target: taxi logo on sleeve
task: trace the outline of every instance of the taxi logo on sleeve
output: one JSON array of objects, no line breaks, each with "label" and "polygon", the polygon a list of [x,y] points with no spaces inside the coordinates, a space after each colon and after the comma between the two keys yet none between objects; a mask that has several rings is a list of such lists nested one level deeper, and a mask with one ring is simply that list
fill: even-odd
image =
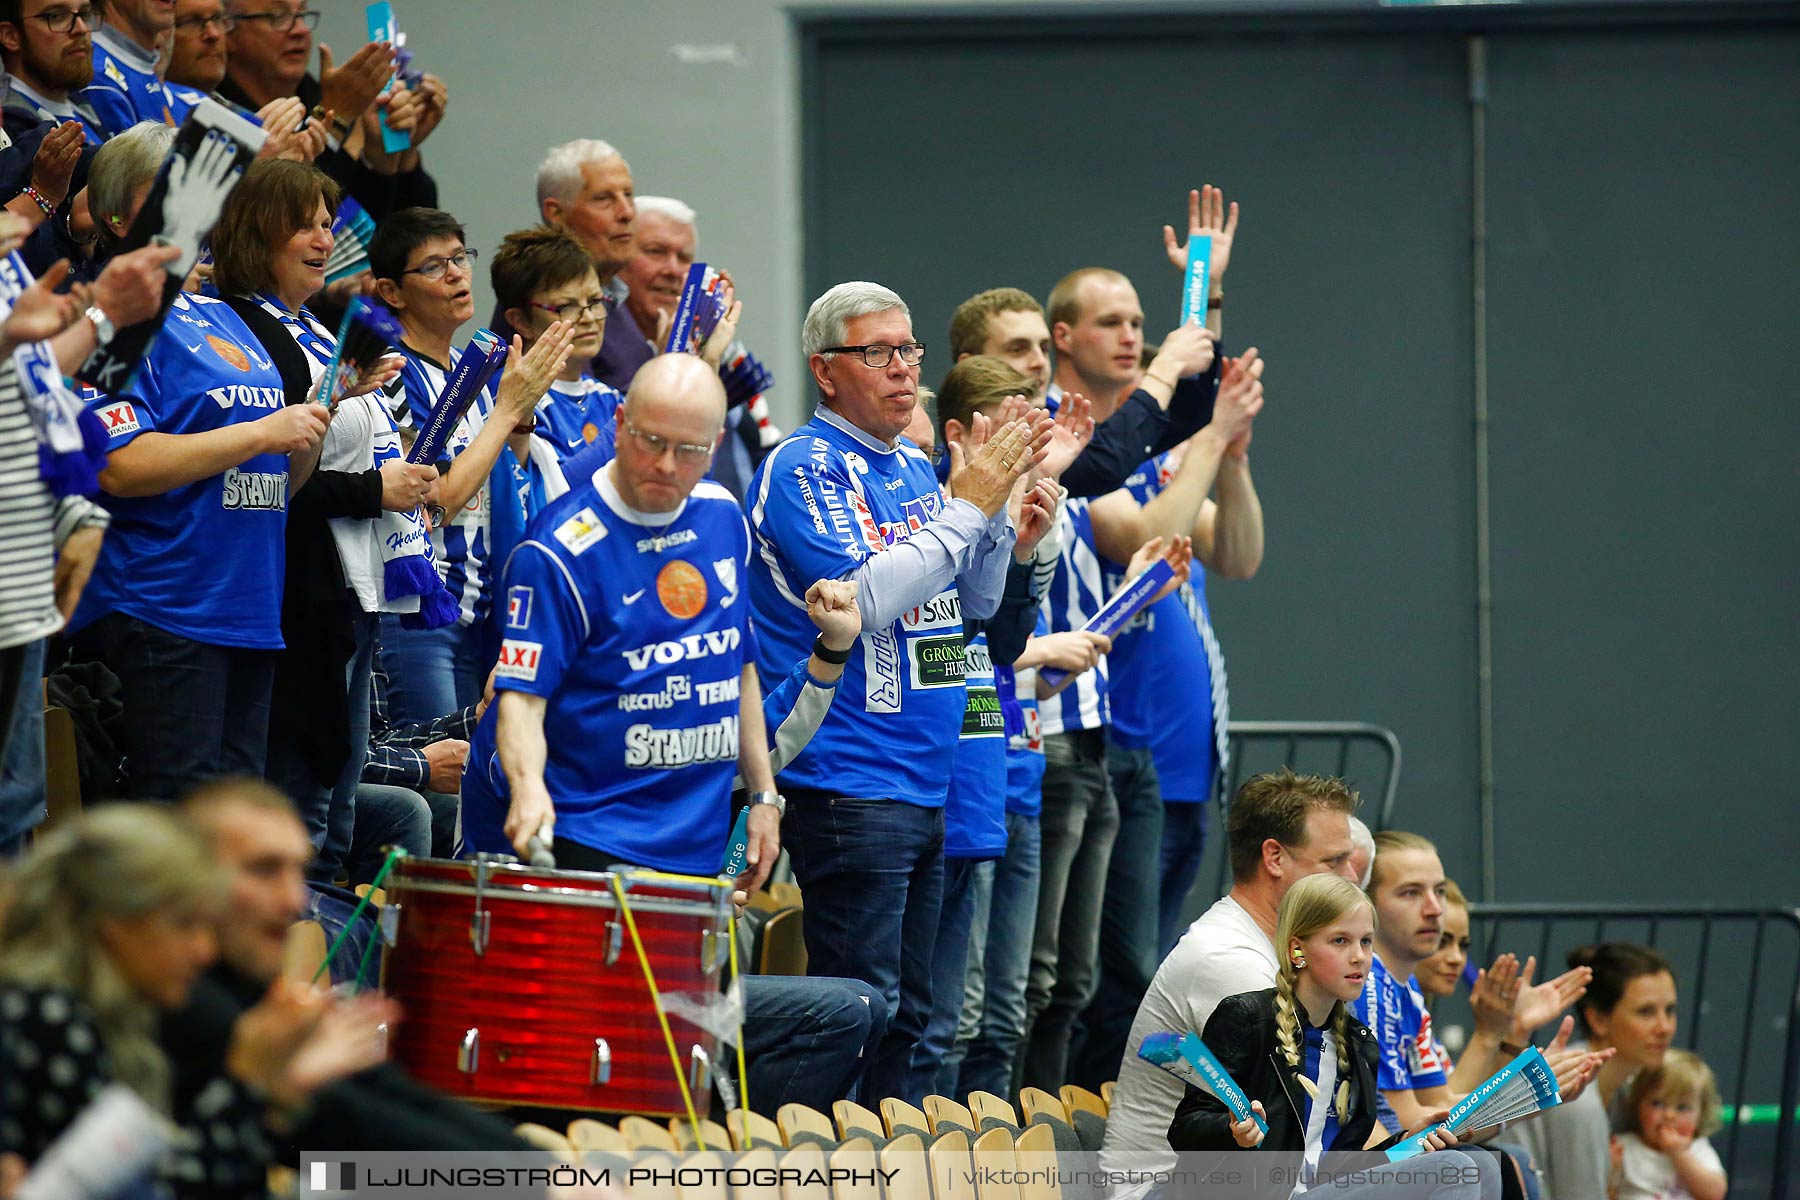
[{"label": "taxi logo on sleeve", "polygon": [[495,672],[499,677],[530,681],[536,680],[543,647],[541,643],[509,639],[503,640]]},{"label": "taxi logo on sleeve", "polygon": [[509,587],[507,599],[507,624],[509,628],[520,629],[527,628],[530,624],[533,593],[533,587],[522,585]]},{"label": "taxi logo on sleeve", "polygon": [[573,554],[580,554],[606,536],[606,529],[593,509],[585,506],[554,530],[554,537]]},{"label": "taxi logo on sleeve", "polygon": [[250,360],[242,348],[223,338],[210,334],[205,337],[206,343],[227,363],[240,371],[247,372],[251,369]]},{"label": "taxi logo on sleeve", "polygon": [[140,424],[130,401],[118,401],[101,409],[100,414],[106,433],[110,436],[118,436],[139,431]]},{"label": "taxi logo on sleeve", "polygon": [[707,598],[707,586],[699,570],[690,563],[678,560],[666,564],[657,574],[656,589],[659,601],[672,616],[682,620],[694,618],[704,609]]}]

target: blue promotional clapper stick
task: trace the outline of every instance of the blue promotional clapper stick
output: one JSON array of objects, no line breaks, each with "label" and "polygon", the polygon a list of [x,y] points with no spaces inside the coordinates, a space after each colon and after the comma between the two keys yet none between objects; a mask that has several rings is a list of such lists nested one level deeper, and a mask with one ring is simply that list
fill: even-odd
[{"label": "blue promotional clapper stick", "polygon": [[[397,45],[398,33],[392,5],[388,0],[378,0],[366,7],[366,18],[369,41],[384,41],[391,45]],[[411,148],[410,135],[403,131],[396,131],[389,128],[384,112],[378,112],[384,150],[391,155]],[[394,81],[391,77],[383,89],[384,94],[393,90]]]},{"label": "blue promotional clapper stick", "polygon": [[685,282],[671,321],[668,337],[665,343],[664,353],[687,352],[706,283],[707,265],[703,262],[695,262],[690,265]]},{"label": "blue promotional clapper stick", "polygon": [[735,877],[743,871],[746,862],[748,837],[747,827],[749,806],[747,805],[739,811],[730,836],[726,858],[720,874],[729,877]]},{"label": "blue promotional clapper stick", "polygon": [[1209,284],[1211,236],[1202,234],[1190,234],[1187,247],[1187,265],[1184,280],[1181,324],[1203,324],[1206,320]]},{"label": "blue promotional clapper stick", "polygon": [[[1149,601],[1173,576],[1173,568],[1166,559],[1159,559],[1114,595],[1082,628],[1111,638],[1116,636],[1132,619],[1148,605]],[[1039,668],[1039,682],[1053,689],[1070,675],[1069,671],[1054,667]]]},{"label": "blue promotional clapper stick", "polygon": [[1201,1087],[1220,1100],[1239,1122],[1250,1118],[1266,1135],[1268,1128],[1265,1120],[1254,1112],[1245,1093],[1204,1043],[1199,1035],[1190,1031],[1185,1033],[1165,1032],[1154,1033],[1145,1037],[1138,1052],[1140,1058],[1185,1082]]},{"label": "blue promotional clapper stick", "polygon": [[1537,1047],[1527,1047],[1523,1052],[1469,1094],[1452,1109],[1446,1119],[1400,1142],[1385,1152],[1389,1161],[1399,1161],[1424,1153],[1424,1138],[1443,1128],[1460,1135],[1470,1130],[1485,1128],[1560,1105],[1562,1101],[1553,1072]]}]

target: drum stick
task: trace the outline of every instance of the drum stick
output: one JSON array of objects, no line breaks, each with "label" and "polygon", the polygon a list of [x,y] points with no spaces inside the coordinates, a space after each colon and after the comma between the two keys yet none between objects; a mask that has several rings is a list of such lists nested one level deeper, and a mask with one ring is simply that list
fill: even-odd
[{"label": "drum stick", "polygon": [[554,869],[557,863],[551,849],[551,838],[547,836],[549,827],[544,826],[530,836],[527,843],[527,852],[531,867]]}]

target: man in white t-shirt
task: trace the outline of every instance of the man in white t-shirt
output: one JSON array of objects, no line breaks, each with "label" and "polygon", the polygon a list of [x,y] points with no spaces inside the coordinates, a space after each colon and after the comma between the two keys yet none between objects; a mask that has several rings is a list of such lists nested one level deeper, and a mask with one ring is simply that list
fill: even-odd
[{"label": "man in white t-shirt", "polygon": [[[1274,941],[1279,903],[1289,887],[1305,876],[1330,872],[1355,881],[1350,865],[1352,849],[1349,820],[1360,800],[1340,779],[1299,775],[1286,768],[1247,780],[1229,806],[1228,825],[1234,883],[1231,891],[1194,922],[1158,969],[1132,1023],[1100,1154],[1102,1171],[1145,1173],[1173,1169],[1177,1159],[1168,1142],[1168,1129],[1185,1090],[1181,1081],[1139,1059],[1136,1054],[1146,1035],[1163,1031],[1201,1031],[1223,998],[1274,986],[1277,968]],[[1115,1187],[1115,1197],[1133,1196],[1145,1189],[1142,1185]]]}]

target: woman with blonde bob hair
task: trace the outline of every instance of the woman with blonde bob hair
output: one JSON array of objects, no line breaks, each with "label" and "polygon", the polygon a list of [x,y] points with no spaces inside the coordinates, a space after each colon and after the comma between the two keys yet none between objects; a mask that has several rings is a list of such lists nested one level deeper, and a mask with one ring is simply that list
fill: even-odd
[{"label": "woman with blonde bob hair", "polygon": [[192,1134],[159,1168],[179,1192],[184,1182],[259,1188],[271,1154],[261,1127],[275,1087],[319,1017],[285,996],[265,1001],[260,1020],[239,1022],[226,1074],[207,1081],[196,1096],[178,1096],[170,1063],[157,1043],[159,1013],[182,1006],[193,983],[217,955],[214,921],[227,896],[228,881],[193,828],[169,809],[117,803],[44,836],[0,892],[0,1154],[35,1161],[107,1085],[122,1083],[154,1110],[183,1122]]},{"label": "woman with blonde bob hair", "polygon": [[[1370,900],[1353,882],[1326,873],[1302,879],[1287,891],[1279,910],[1275,942],[1280,962],[1275,988],[1229,997],[1219,1004],[1202,1035],[1206,1045],[1252,1101],[1252,1110],[1267,1126],[1266,1134],[1255,1118],[1238,1121],[1212,1094],[1190,1086],[1170,1128],[1169,1141],[1176,1150],[1270,1149],[1300,1156],[1299,1168],[1286,1178],[1295,1193],[1324,1182],[1321,1169],[1357,1171],[1355,1182],[1333,1181],[1332,1195],[1470,1200],[1499,1195],[1500,1178],[1491,1160],[1450,1149],[1456,1136],[1439,1131],[1424,1142],[1435,1171],[1409,1159],[1389,1165],[1382,1156],[1327,1164],[1326,1154],[1385,1149],[1401,1139],[1388,1136],[1376,1121],[1377,1042],[1349,1007],[1362,989],[1373,954],[1376,914]],[[1289,1195],[1289,1187],[1275,1186],[1268,1195]]]}]

